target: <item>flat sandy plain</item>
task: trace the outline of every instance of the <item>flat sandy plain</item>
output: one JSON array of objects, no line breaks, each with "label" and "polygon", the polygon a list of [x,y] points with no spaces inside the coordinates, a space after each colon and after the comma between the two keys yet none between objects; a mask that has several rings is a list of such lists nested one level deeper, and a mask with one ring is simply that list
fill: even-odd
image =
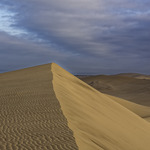
[{"label": "flat sandy plain", "polygon": [[0,74],[0,150],[78,150],[150,150],[150,123],[142,118],[149,113],[148,107],[146,112],[143,112],[143,108],[137,104],[136,110],[133,102],[132,109],[130,104],[126,103],[122,106],[122,100],[108,95],[102,93],[77,78],[56,64],[52,63],[11,72]]}]

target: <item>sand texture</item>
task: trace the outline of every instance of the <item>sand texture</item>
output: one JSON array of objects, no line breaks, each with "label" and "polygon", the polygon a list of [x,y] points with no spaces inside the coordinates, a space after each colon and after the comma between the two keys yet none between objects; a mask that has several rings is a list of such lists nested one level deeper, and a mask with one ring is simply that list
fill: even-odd
[{"label": "sand texture", "polygon": [[[150,115],[148,111],[142,111],[146,108],[142,108],[137,105],[129,108],[122,106],[130,104],[123,104],[121,100],[114,100],[114,98],[101,93],[63,69],[54,63],[29,68],[11,72],[0,74],[0,150],[79,150],[150,150],[150,123],[141,118],[146,115]],[[131,110],[135,108],[135,112]],[[145,119],[149,120],[149,116]]]},{"label": "sand texture", "polygon": [[67,121],[63,114],[58,101],[55,96],[55,94],[53,90],[52,81],[51,65],[50,64],[44,65],[7,73],[0,74],[0,150],[76,150],[78,149],[74,139],[72,131],[68,128]]},{"label": "sand texture", "polygon": [[134,77],[130,76],[118,75],[100,75],[96,76],[92,76],[81,78],[81,80],[82,80],[93,87],[99,91],[104,93],[107,94],[118,97],[141,105],[150,106],[150,80],[146,79],[138,79]]},{"label": "sand texture", "polygon": [[60,67],[56,64],[52,64],[53,82],[54,90],[58,99],[60,103],[64,114],[68,120],[68,124],[74,133],[75,138],[78,146],[80,150],[150,150],[150,124],[146,121],[131,111],[116,102],[105,95],[99,92],[90,86],[83,82]]},{"label": "sand texture", "polygon": [[109,95],[106,95],[109,97],[113,100],[117,102],[123,106],[130,110],[144,119],[148,121],[150,121],[150,118],[149,120],[150,116],[150,107],[137,104],[126,100],[122,99],[121,98]]}]

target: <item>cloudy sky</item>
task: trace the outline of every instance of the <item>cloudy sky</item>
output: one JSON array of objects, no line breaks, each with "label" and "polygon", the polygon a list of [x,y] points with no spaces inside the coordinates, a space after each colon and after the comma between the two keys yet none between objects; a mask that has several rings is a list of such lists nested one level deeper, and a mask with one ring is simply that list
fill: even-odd
[{"label": "cloudy sky", "polygon": [[0,0],[0,72],[4,72],[46,63],[55,62],[72,73],[77,74],[114,74],[124,72],[135,72],[139,73],[150,74],[150,0],[71,0]]}]

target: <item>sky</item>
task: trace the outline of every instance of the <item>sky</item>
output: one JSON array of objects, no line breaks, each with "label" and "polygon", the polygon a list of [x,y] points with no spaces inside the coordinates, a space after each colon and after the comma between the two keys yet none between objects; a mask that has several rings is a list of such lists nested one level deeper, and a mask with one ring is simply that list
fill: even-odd
[{"label": "sky", "polygon": [[79,0],[4,0],[0,0],[0,73],[6,72],[32,66],[54,62],[70,72],[74,74],[111,74],[135,72],[136,73],[150,74],[150,0]]}]

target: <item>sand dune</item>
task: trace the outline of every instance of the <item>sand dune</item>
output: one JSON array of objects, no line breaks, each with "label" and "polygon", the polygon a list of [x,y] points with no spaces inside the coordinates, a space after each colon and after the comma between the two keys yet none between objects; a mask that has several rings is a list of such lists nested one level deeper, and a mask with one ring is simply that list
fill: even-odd
[{"label": "sand dune", "polygon": [[150,80],[142,79],[137,79],[133,77],[129,77],[117,75],[98,75],[100,76],[95,76],[85,77],[80,80],[82,80],[98,90],[106,94],[108,94],[114,96],[119,97],[126,100],[139,104],[147,106],[150,106]]},{"label": "sand dune", "polygon": [[[0,146],[0,150],[78,150],[148,150],[150,149],[150,127],[149,123],[134,113],[113,100],[109,97],[99,92],[90,86],[80,80],[57,65],[53,63],[54,64],[48,64],[11,72],[0,74]],[[142,109],[139,115],[143,116],[148,112],[142,112]]]},{"label": "sand dune", "polygon": [[122,76],[133,77],[139,79],[150,79],[150,75],[147,75],[135,73],[122,73],[117,75]]},{"label": "sand dune", "polygon": [[74,133],[75,138],[79,149],[84,150],[128,150],[149,150],[150,146],[150,124],[135,114],[119,104],[115,102],[109,98],[105,95],[99,92],[78,79],[55,64],[52,64],[53,82],[54,90],[58,99],[60,103],[64,114],[68,120],[68,124]]},{"label": "sand dune", "polygon": [[52,78],[51,67],[49,63],[48,65],[44,65],[25,69],[8,73],[0,74],[0,150],[77,150],[78,148],[74,139],[72,131],[68,128],[67,121],[63,114],[58,101],[55,96],[53,89],[52,82]]}]

